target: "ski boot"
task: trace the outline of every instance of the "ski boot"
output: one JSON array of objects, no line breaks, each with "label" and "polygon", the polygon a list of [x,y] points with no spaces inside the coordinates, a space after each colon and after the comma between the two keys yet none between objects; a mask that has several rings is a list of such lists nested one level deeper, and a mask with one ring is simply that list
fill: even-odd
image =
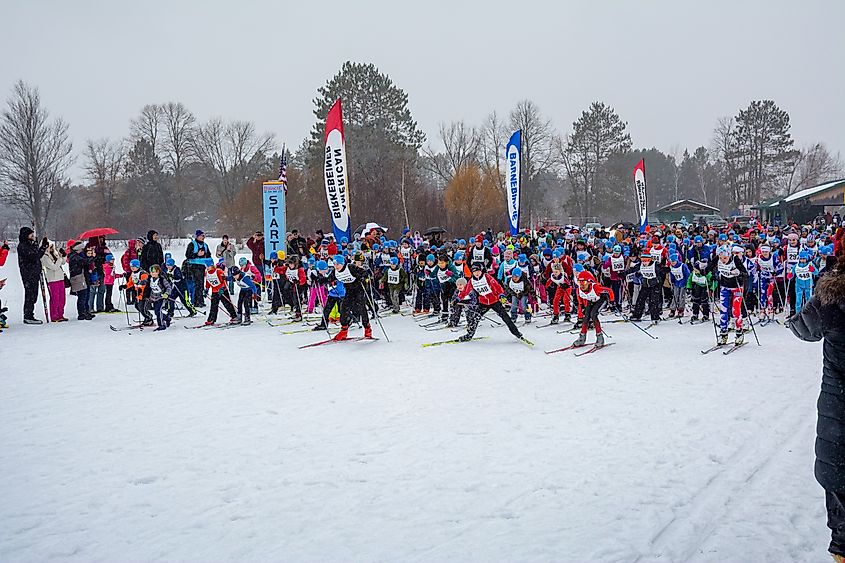
[{"label": "ski boot", "polygon": [[570,313],[565,313],[564,316],[564,323],[570,323],[571,321],[571,317]]},{"label": "ski boot", "polygon": [[675,318],[675,314],[676,314],[674,310],[670,310],[669,315],[668,313],[668,318],[671,318],[669,319]]},{"label": "ski boot", "polygon": [[585,346],[586,342],[586,334],[582,332],[583,333],[579,333],[579,335],[577,339],[573,342],[572,346],[575,347],[580,347]]},{"label": "ski boot", "polygon": [[229,323],[227,324],[233,325],[237,325],[241,324],[241,320],[240,317],[231,317]]},{"label": "ski boot", "polygon": [[364,338],[367,339],[371,339],[373,338],[372,333],[372,328],[371,326],[367,326],[364,330]]},{"label": "ski boot", "polygon": [[734,342],[734,345],[738,346],[743,344],[744,342],[744,333],[742,330],[738,330],[736,334]]},{"label": "ski boot", "polygon": [[717,339],[717,344],[720,345],[726,345],[728,341],[728,331],[721,331]]},{"label": "ski boot", "polygon": [[242,317],[239,313],[236,318],[237,320],[236,324],[241,324],[242,322]]},{"label": "ski boot", "polygon": [[252,323],[251,319],[248,317],[246,317],[241,324],[245,326],[251,325]]},{"label": "ski boot", "polygon": [[583,319],[578,319],[574,325],[574,329],[578,329],[582,327],[583,323]]},{"label": "ski boot", "polygon": [[552,325],[555,325],[559,323],[559,316],[557,315],[553,315],[550,321],[551,326]]},{"label": "ski boot", "polygon": [[596,336],[595,346],[597,347],[601,347],[605,345],[605,342],[603,333],[597,333]]},{"label": "ski boot", "polygon": [[[146,319],[140,324],[145,327],[152,326],[153,326],[154,323],[152,319]],[[90,313],[88,316],[91,317]]]},{"label": "ski boot", "polygon": [[326,325],[322,323],[320,323],[312,328],[312,331],[317,332],[321,331],[326,330]]},{"label": "ski boot", "polygon": [[530,324],[532,323],[532,319],[531,315],[529,315],[525,317],[525,324]]},{"label": "ski boot", "polygon": [[333,337],[333,340],[338,341],[344,340],[348,338],[348,325],[344,325],[346,326],[342,326],[340,331]]},{"label": "ski boot", "polygon": [[212,326],[214,323],[214,321],[208,320],[204,322],[203,326]]},{"label": "ski boot", "polygon": [[696,315],[692,315],[690,319],[690,324],[693,324],[698,322],[698,316]]}]

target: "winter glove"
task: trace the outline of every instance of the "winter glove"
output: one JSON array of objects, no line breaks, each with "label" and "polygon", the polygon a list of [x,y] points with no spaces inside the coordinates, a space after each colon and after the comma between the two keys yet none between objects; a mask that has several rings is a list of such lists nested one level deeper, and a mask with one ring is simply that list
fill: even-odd
[{"label": "winter glove", "polygon": [[124,284],[120,284],[118,288],[121,292],[126,290],[126,285]]}]

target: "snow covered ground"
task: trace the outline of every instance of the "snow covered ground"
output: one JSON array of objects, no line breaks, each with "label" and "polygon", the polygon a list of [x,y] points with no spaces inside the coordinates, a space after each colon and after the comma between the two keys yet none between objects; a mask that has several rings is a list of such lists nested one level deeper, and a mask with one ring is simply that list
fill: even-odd
[{"label": "snow covered ground", "polygon": [[[492,338],[467,344],[422,349],[419,343],[455,337],[450,331],[426,332],[408,317],[392,317],[383,321],[392,341],[348,343],[302,350],[296,347],[325,337],[312,334],[285,335],[263,323],[228,330],[186,331],[180,319],[165,333],[114,333],[107,326],[124,322],[123,315],[102,315],[93,321],[41,326],[20,325],[21,288],[14,254],[0,274],[10,280],[0,297],[10,308],[12,327],[0,336],[0,561],[227,561],[231,560],[360,561],[825,561],[827,540],[822,491],[812,478],[815,401],[819,384],[821,347],[800,342],[779,325],[759,330],[762,347],[751,344],[729,356],[698,353],[713,341],[713,326],[660,325],[654,342],[628,324],[608,324],[614,347],[577,359],[569,352],[548,356],[542,351],[566,345],[573,337],[531,327],[524,330],[538,344],[533,350],[513,340],[505,329],[483,324],[478,333]],[[67,317],[75,318],[75,298],[69,297]]]}]

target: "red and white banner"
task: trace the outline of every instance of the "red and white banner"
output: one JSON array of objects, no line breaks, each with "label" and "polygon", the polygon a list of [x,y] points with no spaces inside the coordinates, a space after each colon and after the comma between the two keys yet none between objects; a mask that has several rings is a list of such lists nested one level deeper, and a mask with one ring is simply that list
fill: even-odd
[{"label": "red and white banner", "polygon": [[334,236],[337,242],[341,242],[342,238],[346,238],[348,243],[352,241],[349,211],[349,192],[341,102],[339,98],[328,112],[326,121],[325,136],[324,171],[324,179],[327,201],[332,220]]},{"label": "red and white banner", "polygon": [[638,162],[633,171],[635,193],[636,191],[638,216],[640,224],[640,233],[645,232],[648,224],[647,213],[647,193],[645,171],[644,158]]}]

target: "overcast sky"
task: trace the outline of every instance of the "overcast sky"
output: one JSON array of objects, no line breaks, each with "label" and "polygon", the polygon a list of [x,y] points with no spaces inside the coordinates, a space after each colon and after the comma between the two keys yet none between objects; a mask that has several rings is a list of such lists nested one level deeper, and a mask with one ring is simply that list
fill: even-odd
[{"label": "overcast sky", "polygon": [[370,2],[366,0],[245,1],[241,0],[166,1],[0,0],[0,91],[5,99],[18,78],[39,87],[49,111],[68,120],[77,153],[89,138],[126,136],[130,120],[145,103],[182,101],[202,120],[215,116],[255,121],[259,130],[274,132],[279,143],[297,146],[311,129],[314,92],[348,60],[374,63],[409,94],[412,114],[434,144],[439,122],[461,119],[477,124],[493,109],[506,114],[520,99],[532,98],[563,133],[593,99],[610,103],[627,122],[635,147],[684,148],[708,144],[718,117],[735,114],[753,99],[770,98],[789,113],[797,147],[822,140],[835,152],[845,152],[845,1],[737,1],[478,1]]}]

